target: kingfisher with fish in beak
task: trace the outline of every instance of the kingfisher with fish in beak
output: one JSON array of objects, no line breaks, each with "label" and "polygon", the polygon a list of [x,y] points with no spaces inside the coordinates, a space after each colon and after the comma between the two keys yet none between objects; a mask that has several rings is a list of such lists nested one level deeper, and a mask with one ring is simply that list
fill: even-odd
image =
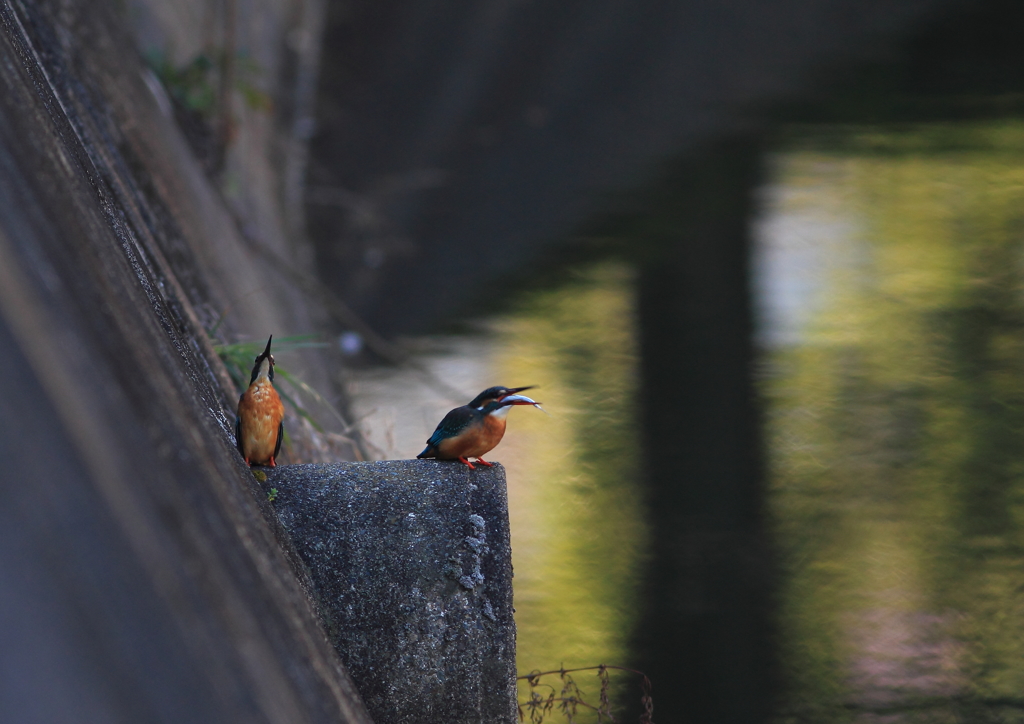
[{"label": "kingfisher with fish in beak", "polygon": [[256,357],[249,386],[240,398],[236,421],[236,444],[247,465],[276,466],[276,459],[280,450],[284,433],[283,426],[284,408],[281,399],[273,385],[275,360],[271,352],[272,334],[264,351]]},{"label": "kingfisher with fish in beak", "polygon": [[514,388],[495,386],[483,391],[467,405],[456,408],[447,413],[426,443],[427,447],[416,457],[459,461],[472,469],[476,467],[467,458],[476,458],[478,464],[489,466],[493,465],[482,458],[499,444],[505,432],[507,415],[514,405],[531,405],[541,410],[540,403],[518,393],[533,386]]}]

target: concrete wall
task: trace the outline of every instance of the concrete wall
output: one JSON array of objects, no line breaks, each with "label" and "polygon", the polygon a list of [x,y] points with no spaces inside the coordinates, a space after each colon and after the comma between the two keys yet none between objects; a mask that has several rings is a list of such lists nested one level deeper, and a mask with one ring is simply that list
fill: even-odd
[{"label": "concrete wall", "polygon": [[0,381],[0,488],[6,511],[0,538],[7,554],[0,558],[0,720],[16,722],[369,722],[365,710],[319,623],[301,563],[232,444],[233,396],[204,328],[231,307],[230,329],[262,335],[299,320],[301,309],[258,295],[243,308],[233,304],[269,279],[183,140],[114,12],[96,0],[0,1],[0,347],[5,361]]},{"label": "concrete wall", "polygon": [[400,460],[378,462],[283,466],[271,471],[262,487],[275,490],[273,505],[310,572],[325,614],[329,635],[377,724],[513,724],[517,721],[515,638],[511,556],[505,475],[502,467],[471,469],[452,461]]}]

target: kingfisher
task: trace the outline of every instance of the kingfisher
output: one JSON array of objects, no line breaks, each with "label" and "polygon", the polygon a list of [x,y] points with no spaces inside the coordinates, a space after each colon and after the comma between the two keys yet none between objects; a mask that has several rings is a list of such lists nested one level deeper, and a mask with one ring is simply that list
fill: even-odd
[{"label": "kingfisher", "polygon": [[273,385],[275,360],[271,352],[272,334],[264,351],[256,357],[249,386],[240,398],[236,421],[236,444],[247,464],[275,467],[284,434],[283,425],[284,409],[281,399]]},{"label": "kingfisher", "polygon": [[486,389],[466,405],[451,410],[442,420],[426,443],[427,447],[416,457],[452,460],[457,460],[472,469],[476,467],[467,458],[472,457],[477,458],[477,463],[489,467],[493,465],[482,458],[499,444],[505,432],[506,417],[514,405],[530,405],[540,408],[540,404],[529,398],[518,393],[533,386],[511,388],[497,386]]}]

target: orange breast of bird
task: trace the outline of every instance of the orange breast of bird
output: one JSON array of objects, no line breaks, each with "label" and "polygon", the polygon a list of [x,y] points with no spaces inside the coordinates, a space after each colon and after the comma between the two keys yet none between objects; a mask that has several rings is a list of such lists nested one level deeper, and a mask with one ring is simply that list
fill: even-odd
[{"label": "orange breast of bird", "polygon": [[252,464],[265,464],[275,455],[280,427],[284,416],[284,408],[280,398],[269,380],[260,380],[248,388],[239,402],[240,434],[240,446],[244,457]]},{"label": "orange breast of bird", "polygon": [[506,420],[488,415],[481,425],[475,425],[456,437],[443,440],[438,446],[439,458],[446,459],[455,459],[461,457],[479,457],[485,455],[496,447],[503,437],[506,426]]}]

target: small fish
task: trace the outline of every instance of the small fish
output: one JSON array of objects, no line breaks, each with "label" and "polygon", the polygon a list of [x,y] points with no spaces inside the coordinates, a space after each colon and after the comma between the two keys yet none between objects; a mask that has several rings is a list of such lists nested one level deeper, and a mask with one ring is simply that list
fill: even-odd
[{"label": "small fish", "polygon": [[526,404],[531,405],[545,413],[545,414],[549,414],[541,407],[541,403],[535,401],[530,398],[523,395],[514,394],[503,397],[501,401],[508,403],[510,402],[516,404]]}]

